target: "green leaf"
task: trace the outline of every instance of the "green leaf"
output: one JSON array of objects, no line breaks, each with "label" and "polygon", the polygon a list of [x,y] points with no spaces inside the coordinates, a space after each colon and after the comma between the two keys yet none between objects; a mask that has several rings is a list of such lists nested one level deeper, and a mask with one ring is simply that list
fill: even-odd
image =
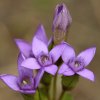
[{"label": "green leaf", "polygon": [[69,93],[67,93],[65,92],[61,100],[73,100],[73,98],[71,94]]},{"label": "green leaf", "polygon": [[48,100],[48,92],[47,92],[45,87],[41,87],[39,90],[40,100]]},{"label": "green leaf", "polygon": [[49,74],[45,72],[41,80],[41,83],[47,86],[49,86],[51,82],[52,78],[52,75]]},{"label": "green leaf", "polygon": [[[22,95],[24,99],[25,100],[33,100],[35,95],[36,94],[22,94]],[[38,100],[40,99],[36,99],[34,100]]]},{"label": "green leaf", "polygon": [[40,100],[39,93],[37,90],[34,96],[33,100]]},{"label": "green leaf", "polygon": [[72,90],[76,85],[79,79],[79,75],[76,74],[72,76],[62,76],[62,84],[63,90]]}]

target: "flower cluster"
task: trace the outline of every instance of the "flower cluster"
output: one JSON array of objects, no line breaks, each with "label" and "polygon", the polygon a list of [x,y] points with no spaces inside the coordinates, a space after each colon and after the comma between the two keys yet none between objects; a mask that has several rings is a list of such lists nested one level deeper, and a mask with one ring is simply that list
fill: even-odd
[{"label": "flower cluster", "polygon": [[[8,74],[4,74],[0,76],[0,79],[12,89],[16,91],[18,91],[25,94],[30,94],[35,93],[37,88],[39,85],[40,81],[43,77],[44,73],[46,73],[46,72],[54,76],[56,74],[67,76],[72,76],[76,74],[86,78],[92,81],[94,81],[94,76],[93,72],[85,68],[90,63],[94,56],[95,55],[96,47],[92,47],[87,49],[80,53],[76,57],[73,47],[63,40],[58,44],[56,45],[53,44],[54,39],[52,37],[49,41],[48,39],[45,32],[43,25],[39,25],[39,26],[33,38],[31,43],[28,43],[28,42],[21,39],[15,39],[16,44],[19,49],[20,53],[19,54],[17,64],[18,62],[18,71],[19,75],[17,76],[12,75]],[[53,25],[53,32],[57,29],[62,30],[60,31],[66,32],[66,30],[71,23],[72,19],[68,10],[63,3],[62,5],[57,5],[54,18]],[[58,64],[57,65],[59,59],[63,59],[59,67]],[[48,49],[51,44],[53,45],[51,49]],[[33,70],[37,71],[36,72],[34,75]]]}]

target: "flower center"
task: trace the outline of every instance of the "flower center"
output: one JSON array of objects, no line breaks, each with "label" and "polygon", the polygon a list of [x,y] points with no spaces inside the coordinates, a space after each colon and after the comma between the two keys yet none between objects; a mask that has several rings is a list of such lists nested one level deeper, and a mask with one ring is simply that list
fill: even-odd
[{"label": "flower center", "polygon": [[18,83],[21,89],[24,90],[29,90],[33,89],[34,85],[34,81],[32,77],[26,76],[24,77],[20,79],[19,79]]},{"label": "flower center", "polygon": [[49,59],[49,57],[45,55],[42,55],[41,57],[41,61],[44,65]]},{"label": "flower center", "polygon": [[23,79],[21,85],[23,86],[31,83],[29,78],[25,78],[27,79]]},{"label": "flower center", "polygon": [[76,68],[80,66],[82,64],[78,61],[75,61],[74,63],[74,67],[76,67]]},{"label": "flower center", "polygon": [[82,70],[84,68],[84,64],[82,59],[77,58],[73,58],[69,60],[68,64],[71,69],[76,72]]},{"label": "flower center", "polygon": [[51,56],[47,54],[41,53],[38,57],[38,61],[40,65],[44,67],[45,66],[47,66],[52,64],[52,60]]}]

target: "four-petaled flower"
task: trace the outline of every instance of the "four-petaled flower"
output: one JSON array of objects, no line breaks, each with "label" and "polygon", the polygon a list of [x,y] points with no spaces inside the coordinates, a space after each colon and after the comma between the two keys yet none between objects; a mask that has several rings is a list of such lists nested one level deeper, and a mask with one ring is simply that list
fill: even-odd
[{"label": "four-petaled flower", "polygon": [[48,50],[48,46],[51,42],[51,39],[48,41],[47,37],[45,33],[44,27],[41,25],[40,25],[37,31],[38,32],[36,32],[31,45],[23,40],[19,39],[16,39],[15,41],[21,52],[25,57],[26,58],[22,63],[21,65],[24,67],[32,69],[41,69],[41,68],[45,71],[53,75],[55,75],[55,74],[57,70],[58,69],[56,65],[53,64],[58,60],[62,53],[64,47],[63,44],[60,44],[56,46],[49,52]]},{"label": "four-petaled flower", "polygon": [[20,53],[18,57],[18,68],[19,76],[16,76],[8,74],[4,74],[0,76],[0,79],[7,85],[12,89],[19,92],[26,94],[32,94],[36,92],[34,91],[36,91],[34,86],[36,82],[34,80],[33,71],[29,69],[22,67],[21,64],[24,59],[23,55]]},{"label": "four-petaled flower", "polygon": [[[20,51],[25,57],[26,58],[33,56],[34,56],[32,52],[32,44],[31,44],[26,41],[22,39],[15,39],[15,41]],[[45,31],[43,25],[39,25],[39,26],[36,32],[34,37],[35,37],[42,41],[47,45],[48,45],[52,42],[52,38],[48,41],[47,37],[45,33]]]},{"label": "four-petaled flower", "polygon": [[79,54],[78,56],[75,56],[75,52],[73,48],[71,46],[67,45],[66,46],[62,55],[62,58],[64,62],[61,66],[58,72],[60,74],[62,74],[66,76],[70,76],[76,74],[77,74],[88,79],[92,81],[94,81],[94,76],[93,72],[89,71],[91,70],[86,69],[86,66],[90,63],[93,58],[95,54],[96,48],[94,47],[90,47],[92,48],[87,49]]},{"label": "four-petaled flower", "polygon": [[58,68],[54,63],[58,60],[61,55],[64,48],[64,45],[66,45],[62,43],[60,44],[55,46],[49,53],[48,48],[48,47],[44,42],[40,40],[36,37],[34,37],[32,43],[32,52],[34,56],[35,57],[30,57],[24,60],[21,65],[24,67],[31,69],[42,69],[47,72],[53,75],[55,75],[55,72],[56,74]]}]

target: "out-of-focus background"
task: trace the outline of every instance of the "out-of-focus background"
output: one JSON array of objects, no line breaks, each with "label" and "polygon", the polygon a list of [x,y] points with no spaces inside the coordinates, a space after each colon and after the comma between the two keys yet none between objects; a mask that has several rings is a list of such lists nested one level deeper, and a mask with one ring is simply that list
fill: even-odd
[{"label": "out-of-focus background", "polygon": [[[75,48],[77,53],[87,48],[95,45],[97,47],[97,51],[93,61],[88,67],[90,69],[94,72],[96,78],[94,83],[89,81],[89,80],[82,78],[80,78],[80,80],[76,87],[72,92],[73,97],[74,95],[74,100],[100,100],[100,51],[99,53],[100,47],[100,0],[0,0],[0,74],[8,73],[11,74],[17,75],[17,65],[16,60],[17,62],[18,49],[15,44],[14,42],[14,38],[21,38],[26,39],[26,40],[31,42],[33,35],[36,30],[38,25],[41,23],[44,25],[48,37],[50,37],[52,33],[52,29],[51,31],[53,17],[54,9],[57,3],[59,3],[64,2],[68,7],[70,11],[73,21],[69,31],[69,35],[68,42]],[[0,81],[0,100],[23,100],[23,99],[20,94],[15,92],[10,89]]]}]

